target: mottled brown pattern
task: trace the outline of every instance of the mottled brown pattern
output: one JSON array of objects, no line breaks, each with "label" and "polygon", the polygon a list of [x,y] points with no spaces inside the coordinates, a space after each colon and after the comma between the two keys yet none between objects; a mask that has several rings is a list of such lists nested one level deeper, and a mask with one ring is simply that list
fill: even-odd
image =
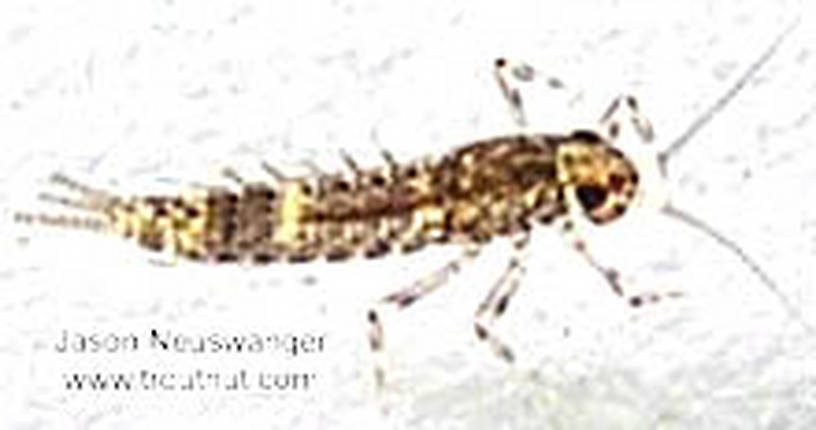
[{"label": "mottled brown pattern", "polygon": [[191,259],[218,262],[249,261],[262,264],[278,261],[305,262],[320,258],[330,261],[341,261],[357,256],[376,258],[393,251],[413,252],[433,243],[484,243],[494,238],[530,229],[533,223],[551,223],[566,213],[568,203],[564,196],[573,195],[593,222],[602,223],[620,216],[633,199],[637,184],[637,175],[629,161],[593,131],[577,131],[570,135],[524,135],[500,137],[473,143],[456,149],[442,157],[341,174],[289,179],[277,184],[249,183],[236,190],[212,188],[197,195],[182,197],[154,196],[120,200],[106,212],[123,235],[136,237],[139,243],[149,249],[171,251]]}]

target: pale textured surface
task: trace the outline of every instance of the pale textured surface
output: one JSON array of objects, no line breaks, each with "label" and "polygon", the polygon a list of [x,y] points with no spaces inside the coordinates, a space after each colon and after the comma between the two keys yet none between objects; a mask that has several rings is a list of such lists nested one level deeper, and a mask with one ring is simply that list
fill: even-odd
[{"label": "pale textured surface", "polygon": [[[296,268],[277,266],[254,269],[154,265],[143,252],[113,239],[65,231],[31,231],[2,223],[0,283],[0,428],[126,428],[349,428],[378,423],[380,428],[813,428],[816,423],[816,341],[788,319],[775,298],[730,254],[701,235],[660,218],[632,218],[598,237],[599,255],[618,264],[641,289],[682,287],[686,298],[639,311],[629,309],[552,234],[542,230],[535,238],[528,277],[499,328],[520,359],[510,370],[473,339],[472,312],[507,259],[506,243],[489,248],[481,260],[439,293],[386,322],[392,381],[383,395],[375,395],[365,334],[365,310],[376,298],[407,283],[456,251],[443,249],[415,258]],[[309,158],[328,169],[338,166],[337,151],[343,148],[368,163],[376,161],[377,143],[403,157],[443,150],[470,139],[515,131],[489,72],[492,59],[500,55],[527,60],[583,92],[569,112],[563,95],[528,86],[531,124],[550,132],[593,123],[616,93],[634,91],[664,144],[678,134],[741,73],[800,11],[797,2],[737,1],[707,2],[519,2],[499,7],[498,2],[227,2],[93,1],[3,2],[0,8],[0,126],[3,211],[30,202],[50,172],[60,170],[99,185],[130,191],[180,188],[191,182],[208,182],[222,165],[255,166],[260,158],[285,165]],[[814,23],[806,18],[774,58],[735,101],[705,129],[671,166],[675,201],[735,239],[763,265],[813,326],[816,232],[812,185],[816,181]],[[52,351],[60,331],[143,332],[153,327],[187,332],[327,332],[326,352],[313,358],[278,360],[264,356],[138,353],[66,355]],[[308,370],[319,374],[315,388],[305,393],[75,393],[61,388],[58,375],[67,371],[120,372],[141,369],[241,368]],[[304,277],[316,277],[315,285],[303,286]]]}]

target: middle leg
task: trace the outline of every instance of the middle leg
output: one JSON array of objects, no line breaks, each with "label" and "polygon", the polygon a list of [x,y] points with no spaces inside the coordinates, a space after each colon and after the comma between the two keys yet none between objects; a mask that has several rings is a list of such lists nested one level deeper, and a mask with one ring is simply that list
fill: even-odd
[{"label": "middle leg", "polygon": [[494,354],[509,363],[514,362],[514,356],[511,349],[493,333],[496,322],[505,312],[512,298],[518,290],[521,282],[526,272],[527,248],[530,238],[530,232],[525,232],[514,238],[513,243],[514,252],[501,276],[489,291],[487,295],[477,308],[474,325],[476,335],[479,340],[487,342]]}]

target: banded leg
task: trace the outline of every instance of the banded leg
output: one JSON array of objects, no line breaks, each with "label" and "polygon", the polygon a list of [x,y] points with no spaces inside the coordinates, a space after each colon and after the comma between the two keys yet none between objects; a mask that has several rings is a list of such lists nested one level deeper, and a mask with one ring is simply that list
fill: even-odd
[{"label": "banded leg", "polygon": [[[620,149],[624,151],[629,159],[636,167],[639,179],[638,192],[638,197],[634,204],[639,207],[660,211],[668,204],[670,199],[667,184],[665,163],[661,160],[656,145],[652,145],[654,138],[654,130],[648,118],[641,112],[636,98],[632,95],[624,94],[615,98],[603,114],[599,122],[600,133],[604,135]],[[620,138],[622,128],[630,126],[634,129],[637,142],[623,142]]]},{"label": "banded leg", "polygon": [[633,307],[639,307],[645,304],[651,304],[656,303],[665,298],[677,298],[683,295],[681,291],[669,291],[661,293],[652,292],[648,292],[635,295],[628,295],[621,282],[621,277],[620,273],[616,268],[600,263],[589,248],[588,243],[580,233],[579,225],[582,220],[574,217],[565,221],[560,231],[570,247],[578,253],[587,263],[591,267],[601,275],[610,287],[613,293],[617,296],[627,301],[628,304]]},{"label": "banded leg", "polygon": [[376,356],[375,377],[379,388],[384,384],[385,373],[382,364],[382,354],[384,347],[384,332],[378,308],[393,305],[399,310],[403,310],[447,283],[451,276],[459,272],[463,266],[472,261],[480,254],[481,247],[477,245],[470,245],[465,247],[461,255],[405,288],[381,298],[369,311],[367,317],[370,327],[368,336],[371,349]]},{"label": "banded leg", "polygon": [[[633,307],[638,307],[646,303],[657,303],[663,296],[678,297],[683,293],[672,291],[662,294],[650,293],[628,296],[621,284],[619,271],[613,267],[607,266],[599,262],[590,249],[586,240],[581,233],[582,227],[589,222],[581,212],[581,205],[573,191],[567,194],[568,206],[570,210],[568,218],[564,221],[560,229],[563,238],[567,241],[569,246],[579,254],[587,263],[591,267],[603,277],[615,295],[624,299]],[[615,98],[606,109],[599,122],[601,131],[606,133],[607,138],[612,141],[616,141],[620,135],[621,129],[622,116],[628,120],[641,140],[643,144],[648,145],[654,138],[654,132],[650,122],[639,110],[638,103],[635,97],[626,93]],[[645,163],[637,163],[641,177],[645,173]],[[649,187],[656,186],[655,181],[649,181]],[[636,152],[629,152],[630,157],[636,156]],[[653,158],[650,152],[646,157]],[[646,182],[641,178],[641,183]]]},{"label": "banded leg", "polygon": [[[503,96],[508,103],[514,120],[519,127],[525,127],[527,124],[527,120],[523,105],[522,97],[519,88],[517,84],[521,82],[530,82],[535,78],[538,73],[532,66],[521,62],[510,62],[504,58],[497,58],[494,63],[494,76],[501,91]],[[563,88],[564,84],[557,78],[553,77],[548,77],[546,82],[549,87],[555,89]]]},{"label": "banded leg", "polygon": [[629,120],[633,127],[644,143],[651,143],[654,139],[654,131],[650,121],[640,112],[638,101],[634,96],[628,94],[624,94],[615,98],[603,114],[600,121],[601,126],[611,140],[615,140],[619,136],[621,128],[621,115]]},{"label": "banded leg", "polygon": [[529,231],[513,239],[514,252],[501,276],[490,289],[487,295],[477,308],[474,325],[477,338],[488,343],[495,354],[502,359],[509,363],[514,362],[514,356],[511,349],[492,332],[496,322],[505,312],[511,299],[518,290],[521,282],[526,272],[526,260],[528,256],[526,252],[530,237]]}]

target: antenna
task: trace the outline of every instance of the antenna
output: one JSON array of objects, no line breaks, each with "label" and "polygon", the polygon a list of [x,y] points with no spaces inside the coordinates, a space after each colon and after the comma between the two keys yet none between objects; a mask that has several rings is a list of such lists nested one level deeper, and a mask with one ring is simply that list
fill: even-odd
[{"label": "antenna", "polygon": [[[676,155],[686,144],[738,95],[745,86],[774,55],[779,47],[800,22],[800,17],[798,17],[782,31],[756,61],[752,63],[730,88],[699,116],[666,148],[657,154],[658,166],[662,177],[667,178],[668,161],[671,157]],[[705,222],[680,209],[675,207],[668,201],[660,208],[660,213],[672,219],[680,222],[704,234],[732,252],[769,289],[793,319],[797,320],[810,334],[816,334],[816,330],[804,320],[800,311],[788,299],[771,276],[734,241],[724,235]]]},{"label": "antenna", "polygon": [[759,279],[772,293],[792,318],[798,321],[811,334],[816,334],[816,330],[807,323],[803,318],[801,313],[797,307],[793,305],[783,293],[776,282],[762,269],[760,265],[749,256],[738,244],[698,218],[667,203],[661,210],[661,214],[680,222],[694,229],[703,233],[737,256]]},{"label": "antenna", "polygon": [[730,88],[720,97],[701,115],[696,118],[676,139],[657,155],[660,172],[665,178],[667,171],[668,159],[680,151],[690,141],[692,137],[704,127],[723,109],[733,100],[744,87],[774,55],[779,47],[793,30],[797,28],[801,17],[797,17],[770,45],[757,60],[752,63]]}]

